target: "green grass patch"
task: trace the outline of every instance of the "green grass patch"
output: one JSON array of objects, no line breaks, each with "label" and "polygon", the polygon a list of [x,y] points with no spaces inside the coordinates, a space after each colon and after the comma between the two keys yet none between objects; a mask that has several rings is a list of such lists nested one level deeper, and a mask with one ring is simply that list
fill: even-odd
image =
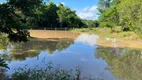
[{"label": "green grass patch", "polygon": [[124,38],[136,40],[136,39],[140,39],[140,37],[135,33],[131,31],[127,31],[127,32],[122,31],[122,27],[120,26],[118,26],[112,29],[104,27],[105,28],[100,27],[102,28],[90,28],[92,29],[86,28],[76,29],[76,28],[70,31],[74,32],[85,33],[87,33],[96,34],[100,36],[100,37],[104,37],[104,38],[108,37],[113,38]]},{"label": "green grass patch", "polygon": [[128,32],[124,32],[116,33],[111,34],[110,37],[115,38],[125,38],[135,40],[140,39],[140,38],[136,33],[129,31]]}]

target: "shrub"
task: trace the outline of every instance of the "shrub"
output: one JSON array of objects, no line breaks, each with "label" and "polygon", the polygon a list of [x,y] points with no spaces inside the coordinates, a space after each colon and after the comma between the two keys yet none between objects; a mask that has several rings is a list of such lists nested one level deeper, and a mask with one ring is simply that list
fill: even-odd
[{"label": "shrub", "polygon": [[113,26],[112,32],[118,32],[116,33],[121,32],[123,31],[122,26],[115,26],[114,28]]},{"label": "shrub", "polygon": [[61,69],[59,66],[55,68],[54,69],[52,64],[52,63],[48,65],[47,68],[44,69],[40,68],[32,69],[25,67],[26,68],[21,68],[17,69],[15,73],[12,74],[12,80],[101,80],[103,79],[95,78],[94,79],[89,76],[90,77],[83,77],[79,76],[81,75],[81,70],[78,66],[75,70],[70,69],[70,70]]},{"label": "shrub", "polygon": [[111,30],[114,26],[114,24],[110,22],[103,22],[103,24],[102,22],[100,26],[103,27],[111,28]]}]

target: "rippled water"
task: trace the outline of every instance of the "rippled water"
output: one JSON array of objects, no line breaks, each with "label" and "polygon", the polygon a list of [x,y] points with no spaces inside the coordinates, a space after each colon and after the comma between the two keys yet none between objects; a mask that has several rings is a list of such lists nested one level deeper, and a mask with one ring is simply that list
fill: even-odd
[{"label": "rippled water", "polygon": [[37,35],[33,32],[32,36],[35,37],[39,37],[26,43],[9,43],[4,40],[1,41],[0,49],[1,49],[0,53],[3,58],[7,61],[8,65],[11,69],[7,71],[7,75],[13,73],[15,69],[19,67],[23,67],[26,65],[31,68],[39,67],[42,68],[47,67],[44,65],[50,61],[55,65],[59,64],[60,65],[61,65],[63,69],[73,69],[78,66],[80,66],[83,72],[82,72],[81,76],[86,76],[90,74],[91,76],[100,77],[104,79],[105,80],[116,80],[120,79],[133,80],[141,80],[142,78],[142,49],[121,48],[117,47],[117,45],[114,40],[112,41],[111,45],[114,45],[110,47],[105,47],[100,43],[98,43],[99,37],[98,35],[88,34],[81,34],[68,32],[64,32],[52,31],[53,32],[48,32],[44,33],[41,35]]}]

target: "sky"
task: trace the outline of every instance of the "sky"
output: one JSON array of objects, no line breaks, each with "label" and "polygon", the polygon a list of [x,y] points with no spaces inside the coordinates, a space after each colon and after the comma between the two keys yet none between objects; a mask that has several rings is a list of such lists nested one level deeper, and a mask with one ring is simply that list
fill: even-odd
[{"label": "sky", "polygon": [[[60,2],[61,3],[65,5],[63,6],[66,6],[72,9],[73,10],[75,10],[77,15],[82,19],[92,20],[96,20],[98,17],[97,13],[98,13],[97,9],[97,5],[99,0],[51,0],[57,4]],[[0,0],[0,4],[1,3],[5,1],[7,0]]]},{"label": "sky", "polygon": [[76,10],[76,14],[82,19],[92,20],[96,20],[98,17],[97,13],[98,13],[97,9],[97,5],[99,0],[51,0],[57,4],[60,2],[64,4],[66,6],[67,6],[73,10]]}]

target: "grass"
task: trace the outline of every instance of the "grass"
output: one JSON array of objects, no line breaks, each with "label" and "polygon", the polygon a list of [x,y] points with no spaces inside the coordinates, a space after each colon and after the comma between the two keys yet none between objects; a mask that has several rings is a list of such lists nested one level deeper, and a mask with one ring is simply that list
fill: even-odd
[{"label": "grass", "polygon": [[129,31],[125,32],[117,28],[112,30],[109,28],[83,28],[79,29],[75,28],[75,29],[70,30],[73,32],[86,33],[96,34],[100,36],[101,37],[106,38],[107,37],[114,38],[123,39],[121,38],[126,39],[136,40],[141,38],[135,33],[131,31]]}]

